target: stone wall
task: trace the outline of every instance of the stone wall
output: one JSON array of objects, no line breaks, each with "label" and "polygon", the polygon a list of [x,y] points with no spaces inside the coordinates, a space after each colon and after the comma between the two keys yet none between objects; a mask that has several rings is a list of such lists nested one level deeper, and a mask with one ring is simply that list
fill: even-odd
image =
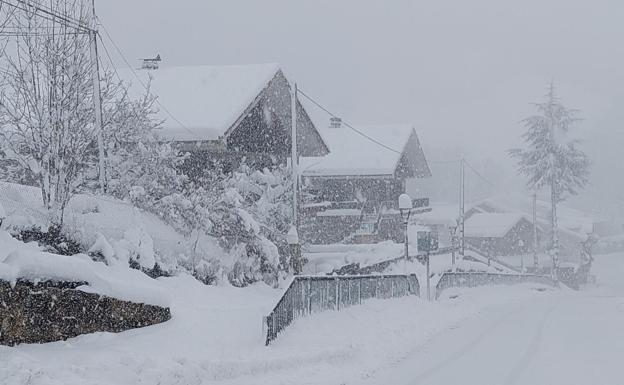
[{"label": "stone wall", "polygon": [[5,281],[0,281],[0,345],[14,345],[22,343],[42,343],[63,340],[83,334],[97,332],[118,332],[165,322],[171,318],[170,309],[157,306],[134,303],[96,294],[84,292],[74,289],[84,284],[79,282],[45,282],[36,284],[19,280],[14,286]]}]

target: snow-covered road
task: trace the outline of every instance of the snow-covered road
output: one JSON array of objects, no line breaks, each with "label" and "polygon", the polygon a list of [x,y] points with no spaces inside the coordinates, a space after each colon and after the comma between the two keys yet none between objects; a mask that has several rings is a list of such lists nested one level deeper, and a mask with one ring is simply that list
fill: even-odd
[{"label": "snow-covered road", "polygon": [[593,271],[599,282],[578,292],[548,288],[540,285],[493,286],[468,289],[450,289],[437,301],[430,302],[416,297],[406,297],[390,300],[374,300],[336,312],[325,312],[298,319],[269,347],[265,347],[260,321],[270,310],[281,293],[263,284],[244,289],[205,286],[189,277],[163,278],[156,281],[172,295],[172,321],[163,324],[116,334],[100,333],[82,336],[66,341],[40,345],[0,346],[0,385],[127,385],[142,384],[185,385],[226,384],[230,385],[299,384],[305,385],[444,384],[622,385],[624,345],[624,255],[598,256]]},{"label": "snow-covered road", "polygon": [[398,363],[375,373],[362,382],[366,384],[420,384],[441,385],[462,383],[469,384],[542,384],[546,385],[565,384],[613,384],[622,383],[624,347],[624,258],[597,259],[595,270],[600,278],[598,287],[579,292],[562,291],[556,295],[538,297],[522,303],[515,302],[488,307],[477,316],[448,330],[438,333]]}]

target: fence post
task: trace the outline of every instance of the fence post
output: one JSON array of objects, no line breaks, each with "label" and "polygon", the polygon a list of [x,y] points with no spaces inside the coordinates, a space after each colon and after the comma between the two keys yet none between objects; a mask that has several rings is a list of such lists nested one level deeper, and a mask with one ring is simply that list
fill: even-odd
[{"label": "fence post", "polygon": [[358,304],[362,305],[361,304],[362,302],[361,299],[361,293],[362,279],[359,279],[358,282]]},{"label": "fence post", "polygon": [[329,280],[325,280],[325,295],[324,306],[324,310],[330,309],[329,308]]},{"label": "fence post", "polygon": [[311,280],[309,277],[307,280],[308,293],[307,302],[308,314],[311,314],[312,312],[312,306]]},{"label": "fence post", "polygon": [[298,312],[299,316],[301,316],[305,315],[306,304],[305,297],[305,286],[303,281],[299,280],[298,279],[300,294],[300,302]]},{"label": "fence post", "polygon": [[335,308],[336,310],[340,310],[340,294],[341,296],[340,283],[341,282],[340,278],[335,278],[335,292],[336,290],[335,297],[336,304]]},{"label": "fence post", "polygon": [[348,297],[347,299],[349,306],[353,305],[352,301],[352,297],[351,293],[352,289],[352,281],[351,279],[347,279],[348,286]]}]

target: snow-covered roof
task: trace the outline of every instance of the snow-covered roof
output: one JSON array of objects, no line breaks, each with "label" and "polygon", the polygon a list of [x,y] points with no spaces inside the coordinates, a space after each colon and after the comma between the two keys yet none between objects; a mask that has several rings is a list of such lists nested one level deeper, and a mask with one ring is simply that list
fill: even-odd
[{"label": "snow-covered roof", "polygon": [[456,226],[459,213],[459,207],[457,204],[443,203],[431,203],[430,206],[432,210],[431,211],[416,215],[414,220],[420,223],[434,225]]},{"label": "snow-covered roof", "polygon": [[477,213],[468,218],[465,223],[465,237],[486,238],[497,238],[504,237],[521,219],[526,217],[521,213]]},{"label": "snow-covered roof", "polygon": [[134,75],[135,72],[146,85],[151,77],[150,92],[157,96],[159,101],[166,109],[159,106],[158,118],[164,120],[161,136],[166,139],[181,141],[216,140],[225,135],[227,131],[238,119],[280,70],[279,65],[271,62],[271,64],[216,66],[194,66],[162,67],[156,70],[120,70],[121,77],[131,84],[131,95],[136,97],[145,94],[145,89]]},{"label": "snow-covered roof", "polygon": [[[528,213],[532,213],[532,199],[526,196],[511,194],[506,194],[482,200],[478,202],[472,207],[475,211],[484,212],[519,212],[525,214],[528,218]],[[592,233],[595,220],[591,214],[562,204],[559,204],[557,209],[558,219],[560,230],[567,230],[581,234]],[[550,220],[550,203],[539,199],[537,199],[536,211],[538,223],[548,223]]]},{"label": "snow-covered roof", "polygon": [[[331,128],[319,129],[330,150],[329,154],[320,158],[300,158],[300,168],[303,176],[372,176],[393,175],[399,164],[411,136],[416,134],[414,129],[411,125],[405,124],[403,125],[355,125],[357,131],[343,125],[338,128]],[[422,151],[419,147],[417,151]]]},{"label": "snow-covered roof", "polygon": [[317,213],[317,216],[322,217],[347,216],[360,216],[361,214],[361,210],[359,209],[329,209],[322,212]]}]

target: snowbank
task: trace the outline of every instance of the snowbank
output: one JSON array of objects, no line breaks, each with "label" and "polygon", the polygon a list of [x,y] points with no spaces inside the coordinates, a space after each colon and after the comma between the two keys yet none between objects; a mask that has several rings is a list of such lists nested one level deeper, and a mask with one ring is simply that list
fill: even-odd
[{"label": "snowbank", "polygon": [[[115,252],[117,260],[126,258],[129,251],[141,257],[138,261],[143,267],[152,268],[155,257],[158,263],[166,269],[174,266],[174,262],[186,249],[187,240],[184,236],[154,215],[139,209],[126,202],[108,197],[101,197],[84,194],[78,194],[71,199],[65,214],[65,226],[72,239],[76,240],[87,250],[93,246],[93,251],[100,251],[108,261]],[[2,229],[18,229],[36,226],[46,229],[49,223],[46,211],[42,206],[39,188],[4,182],[0,182],[0,204],[4,206],[7,216]],[[203,237],[198,249],[202,252],[206,250],[213,252],[218,248],[214,240]],[[1,257],[4,250],[0,250]]]},{"label": "snowbank", "polygon": [[281,293],[264,285],[241,289],[230,287],[206,287],[186,275],[157,281],[173,295],[172,320],[164,324],[117,334],[99,334],[82,336],[65,342],[36,346],[0,347],[0,356],[7,358],[0,361],[0,383],[12,385],[29,381],[33,384],[73,384],[96,383],[103,385],[144,383],[165,385],[226,383],[230,385],[280,383],[295,384],[346,383],[399,360],[434,334],[443,332],[478,314],[484,307],[516,301],[530,301],[536,298],[552,295],[554,291],[538,292],[527,286],[468,289],[455,292],[461,296],[454,300],[447,298],[430,303],[418,298],[408,297],[391,300],[372,300],[339,312],[327,312],[296,320],[271,346],[265,348],[261,322]]},{"label": "snowbank", "polygon": [[167,307],[170,302],[169,295],[153,280],[141,272],[122,265],[112,266],[94,262],[86,255],[64,256],[43,252],[31,244],[25,244],[14,239],[6,232],[0,230],[0,280],[15,282],[19,279],[35,282],[46,281],[88,282],[77,289],[87,292],[95,293],[133,302]]}]

